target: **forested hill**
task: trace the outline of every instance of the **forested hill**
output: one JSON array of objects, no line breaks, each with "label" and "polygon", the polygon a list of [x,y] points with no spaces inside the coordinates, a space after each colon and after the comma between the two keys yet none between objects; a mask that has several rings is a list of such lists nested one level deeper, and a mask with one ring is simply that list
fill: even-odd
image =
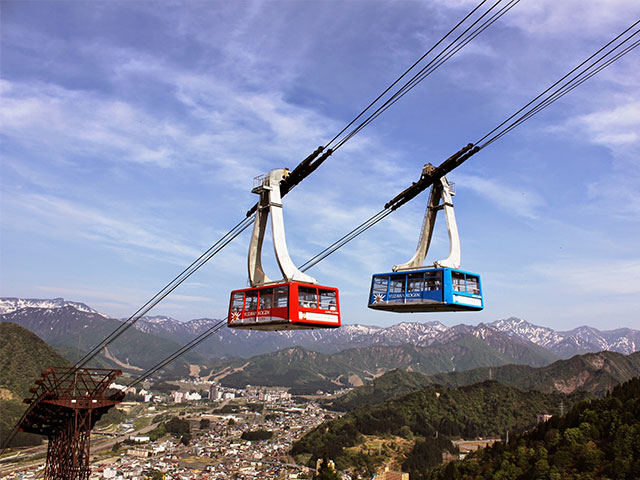
[{"label": "forested hill", "polygon": [[451,387],[465,386],[491,379],[496,380],[502,384],[525,390],[536,390],[548,393],[571,393],[584,390],[597,396],[604,394],[618,384],[640,375],[640,351],[630,355],[625,355],[613,352],[600,352],[573,356],[571,359],[557,361],[548,366],[536,368],[524,365],[507,365],[496,367],[485,367],[439,374],[429,376],[416,372],[407,372],[399,369],[391,371],[351,391],[334,401],[333,408],[340,410],[350,410],[359,406],[377,404],[433,384],[439,384]]},{"label": "forested hill", "polygon": [[509,478],[516,479],[609,479],[630,480],[640,478],[640,378],[635,378],[615,388],[606,397],[580,403],[562,418],[554,418],[531,431],[513,439],[508,445],[498,444],[491,448],[479,451],[460,462],[452,462],[433,471],[419,476],[412,475],[412,479],[446,480],[487,479]]},{"label": "forested hill", "polygon": [[615,386],[636,376],[640,376],[640,351],[627,355],[614,352],[603,351],[578,355],[566,360],[560,360],[544,367],[536,368],[523,365],[508,365],[492,368],[482,368],[432,375],[431,380],[435,383],[439,383],[451,386],[460,386],[475,383],[490,378],[506,385],[510,385],[522,389],[533,389],[549,393],[555,392],[570,393],[577,391],[587,391],[600,396]]},{"label": "forested hill", "polygon": [[355,459],[348,449],[365,441],[364,435],[394,435],[406,438],[433,438],[437,431],[440,436],[461,436],[467,438],[499,436],[507,431],[522,431],[536,424],[536,414],[547,413],[556,414],[560,404],[569,405],[584,397],[545,393],[534,391],[526,392],[491,381],[458,388],[450,388],[434,385],[378,405],[356,408],[342,417],[322,424],[293,445],[293,455],[311,453],[313,458],[321,457],[326,451],[340,468],[350,467],[363,459]]},{"label": "forested hill", "polygon": [[7,400],[19,400],[21,403],[23,398],[29,396],[29,390],[45,368],[53,366],[67,366],[71,364],[32,332],[16,324],[7,322],[0,322],[0,398]]},{"label": "forested hill", "polygon": [[[28,406],[21,401],[26,397],[30,396],[28,390],[33,386],[36,379],[40,378],[40,374],[45,368],[55,366],[70,366],[69,362],[61,356],[36,335],[28,330],[14,323],[0,322],[0,410],[2,414],[0,418],[0,443],[19,419]],[[40,444],[40,436],[20,433],[17,436],[13,445],[22,444]]]},{"label": "forested hill", "polygon": [[407,344],[390,346],[379,345],[350,349],[329,355],[307,350],[300,347],[291,348],[268,354],[256,356],[244,361],[236,359],[218,362],[213,370],[223,371],[227,369],[230,373],[218,378],[223,385],[238,388],[247,384],[269,386],[287,386],[292,388],[292,393],[311,393],[317,390],[333,390],[362,384],[391,369],[399,368],[429,374],[487,366],[523,362],[522,357],[532,361],[537,365],[547,365],[554,357],[547,352],[543,355],[537,350],[506,350],[502,352],[472,335],[461,335],[448,342],[429,346],[420,346]]}]

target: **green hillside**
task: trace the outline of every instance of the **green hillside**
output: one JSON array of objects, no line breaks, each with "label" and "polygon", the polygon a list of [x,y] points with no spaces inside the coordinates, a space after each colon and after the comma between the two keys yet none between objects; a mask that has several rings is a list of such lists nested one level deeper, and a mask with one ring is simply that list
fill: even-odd
[{"label": "green hillside", "polygon": [[[15,323],[33,332],[71,361],[75,361],[93,348],[99,340],[104,339],[123,324],[119,321],[94,313],[79,311],[71,306],[52,309],[40,308],[23,308],[0,316],[1,320]],[[154,365],[182,347],[180,343],[140,331],[135,328],[129,328],[126,333],[120,336],[113,342],[92,362],[91,366],[98,367],[102,366],[119,368],[124,371],[139,372]],[[199,353],[190,351],[170,365],[167,369],[172,376],[186,376],[189,371],[188,363],[203,364],[209,361]]]},{"label": "green hillside", "polygon": [[523,389],[534,389],[544,392],[550,393],[554,392],[571,393],[575,391],[587,391],[600,396],[615,386],[636,376],[640,375],[640,351],[626,356],[615,352],[603,351],[603,352],[578,355],[566,360],[559,360],[545,367],[535,368],[524,365],[508,365],[492,368],[481,368],[435,375],[431,378],[434,383],[439,383],[449,386],[458,386],[467,385],[491,378],[501,383]]},{"label": "green hillside", "polygon": [[[494,366],[520,362],[509,354],[502,353],[472,335],[464,335],[456,338],[450,342],[426,347],[413,345],[383,346],[379,345],[345,350],[334,354],[324,354],[310,351],[300,347],[291,348],[268,354],[256,356],[244,361],[234,360],[216,363],[213,371],[221,371],[228,367],[233,367],[234,371],[220,379],[223,385],[231,387],[241,387],[247,384],[267,386],[287,386],[292,388],[293,393],[311,393],[317,390],[334,390],[345,387],[361,385],[390,370],[397,369],[409,370],[427,374],[456,371],[484,366]],[[538,356],[536,361],[540,364],[547,364],[550,357]]]},{"label": "green hillside", "polygon": [[491,448],[479,451],[460,462],[452,462],[431,472],[424,471],[419,475],[412,475],[412,480],[487,479],[561,479],[565,480],[594,479],[609,479],[630,480],[640,478],[640,378],[635,378],[615,388],[606,397],[580,403],[562,418],[554,418],[531,431],[515,438],[508,445],[498,444]]},{"label": "green hillside", "polygon": [[566,405],[577,402],[581,397],[520,390],[491,381],[458,388],[450,388],[434,385],[378,405],[358,407],[342,417],[320,425],[294,444],[292,451],[293,455],[311,454],[311,458],[317,458],[325,452],[336,461],[339,468],[353,467],[356,462],[361,462],[361,458],[354,458],[353,448],[366,441],[366,436],[398,436],[406,438],[429,439],[438,436],[469,438],[499,436],[508,431],[522,431],[535,425],[537,414],[546,413],[556,414],[561,401]]},{"label": "green hillside", "polygon": [[[28,330],[14,323],[0,322],[0,409],[3,413],[0,417],[0,441],[4,441],[5,437],[22,415],[28,406],[21,401],[30,395],[28,391],[45,368],[55,366],[70,366],[69,362],[57,353],[37,336]],[[38,444],[42,441],[39,436],[19,433],[14,440],[14,445],[25,444]]]},{"label": "green hillside", "polygon": [[574,356],[570,359],[557,361],[548,366],[536,368],[524,365],[507,365],[489,368],[485,367],[468,370],[443,373],[429,376],[416,372],[408,372],[401,370],[394,370],[374,379],[362,386],[354,389],[333,402],[333,408],[340,410],[351,410],[359,406],[379,404],[389,399],[397,397],[432,384],[439,384],[451,387],[465,386],[491,379],[522,390],[535,390],[547,393],[559,393],[588,392],[597,396],[603,395],[615,386],[640,374],[640,351],[630,355],[625,355],[613,352],[601,352]]},{"label": "green hillside", "polygon": [[334,400],[332,406],[334,410],[348,411],[360,406],[379,404],[393,398],[399,397],[420,389],[432,384],[433,382],[429,376],[416,372],[409,372],[399,369],[394,369],[360,387],[354,389]]},{"label": "green hillside", "polygon": [[28,330],[14,323],[0,322],[0,387],[3,400],[21,400],[30,395],[28,391],[45,368],[53,366],[70,366],[70,363],[36,335]]}]

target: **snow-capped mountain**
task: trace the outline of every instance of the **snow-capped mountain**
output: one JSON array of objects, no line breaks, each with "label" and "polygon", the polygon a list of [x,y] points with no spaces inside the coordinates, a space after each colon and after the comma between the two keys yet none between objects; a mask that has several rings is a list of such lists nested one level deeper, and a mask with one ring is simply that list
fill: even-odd
[{"label": "snow-capped mountain", "polygon": [[70,306],[79,311],[94,314],[98,314],[107,318],[107,316],[100,313],[83,303],[68,301],[63,298],[45,299],[24,299],[12,297],[7,297],[3,298],[0,298],[0,314],[10,313],[23,308],[34,308],[55,309]]},{"label": "snow-capped mountain", "polygon": [[498,320],[488,325],[502,332],[528,340],[551,351],[564,358],[578,354],[608,350],[625,354],[629,354],[640,350],[640,331],[624,328],[607,331],[601,331],[591,327],[584,326],[568,331],[555,331],[549,328],[538,326],[521,319],[510,317],[512,318]]},{"label": "snow-capped mountain", "polygon": [[[640,331],[627,328],[603,332],[590,327],[582,327],[566,332],[559,332],[549,328],[535,325],[521,319],[513,317],[475,326],[460,324],[449,328],[439,322],[403,322],[387,327],[364,325],[343,325],[340,329],[287,331],[281,332],[247,331],[224,328],[197,347],[197,351],[210,358],[239,357],[249,357],[297,346],[323,353],[334,353],[349,349],[376,346],[393,346],[407,344],[419,346],[430,346],[454,341],[468,335],[481,339],[487,345],[512,358],[520,358],[532,365],[544,364],[559,357],[566,358],[576,354],[606,350],[627,354],[640,350]],[[95,318],[111,319],[82,303],[68,301],[61,298],[46,300],[10,298],[0,298],[0,316],[21,318],[20,322],[28,324],[27,317],[37,317],[38,330],[58,330],[68,332],[82,324],[84,316],[89,323]],[[139,331],[184,345],[213,327],[220,320],[208,318],[200,318],[184,322],[165,316],[148,316],[138,320],[134,327]],[[62,318],[51,313],[64,308],[69,325],[45,325],[47,318]]]}]

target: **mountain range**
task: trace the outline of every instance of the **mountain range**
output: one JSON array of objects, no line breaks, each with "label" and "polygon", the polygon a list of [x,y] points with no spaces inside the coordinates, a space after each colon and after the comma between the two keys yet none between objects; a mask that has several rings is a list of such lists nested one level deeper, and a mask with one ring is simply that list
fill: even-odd
[{"label": "mountain range", "polygon": [[[421,322],[403,322],[387,327],[355,324],[345,325],[336,330],[312,330],[279,332],[243,331],[224,329],[214,338],[205,342],[201,350],[215,357],[241,356],[246,357],[296,346],[300,346],[324,353],[332,353],[347,349],[377,345],[394,345],[409,344],[424,346],[447,342],[462,335],[470,334],[486,341],[497,341],[501,334],[507,335],[512,343],[518,339],[535,345],[552,353],[558,358],[568,358],[577,354],[607,350],[627,354],[640,350],[640,330],[625,328],[607,331],[601,331],[585,325],[569,331],[556,331],[550,328],[538,326],[519,318],[511,317],[486,324],[482,323],[475,326],[461,324],[448,327],[437,321]],[[219,320],[203,318],[183,322],[164,316],[150,316],[141,318],[136,325],[139,330],[186,343],[212,326]]]},{"label": "mountain range", "polygon": [[[422,346],[445,342],[461,334],[470,334],[483,339],[501,333],[530,342],[551,352],[561,358],[568,358],[576,354],[606,350],[627,354],[640,350],[640,331],[627,328],[603,331],[585,325],[569,331],[556,331],[550,328],[534,325],[522,319],[513,317],[475,326],[461,324],[449,328],[439,322],[403,322],[387,327],[364,325],[346,325],[336,330],[315,330],[279,332],[243,331],[224,329],[213,339],[204,342],[204,351],[213,358],[232,356],[247,357],[295,346],[300,346],[326,353],[332,353],[346,349],[376,345],[399,345],[407,343]],[[166,316],[148,316],[140,319],[134,326],[137,330],[183,344],[212,327],[218,319],[203,318],[182,322]],[[81,314],[92,315],[108,319],[109,317],[82,303],[69,301],[59,298],[47,300],[36,299],[0,298],[0,315],[4,315],[26,308],[53,310],[69,307]]]},{"label": "mountain range", "polygon": [[[280,369],[274,361],[294,354],[307,359],[314,356],[312,363],[322,363],[320,354],[333,356],[336,364],[344,360],[349,367],[342,374],[356,375],[351,383],[338,379],[338,384],[356,385],[393,368],[403,368],[429,374],[516,363],[535,367],[547,365],[559,359],[582,353],[607,350],[628,354],[640,349],[640,331],[626,328],[602,332],[590,327],[581,327],[563,333],[513,317],[485,324],[446,326],[439,322],[403,322],[387,327],[363,325],[344,325],[339,329],[274,332],[242,331],[225,328],[177,361],[174,373],[186,372],[190,363],[209,368],[214,360],[231,360],[215,364],[219,367],[235,365],[233,358],[252,359],[253,365],[245,370],[257,373],[267,368]],[[122,319],[114,319],[82,303],[69,301],[60,298],[43,300],[37,299],[0,298],[0,320],[19,324],[35,333],[72,361],[122,324]],[[216,324],[217,319],[203,318],[182,322],[166,316],[147,316],[138,320],[133,328],[111,345],[100,359],[105,364],[135,371],[152,365]],[[317,365],[311,370],[335,385],[337,376],[328,375]],[[243,376],[242,372],[235,372],[237,381]],[[235,383],[231,374],[226,381]]]},{"label": "mountain range", "polygon": [[542,368],[511,364],[495,367],[483,367],[467,370],[426,375],[420,372],[397,369],[391,370],[359,387],[355,388],[333,401],[332,407],[339,410],[350,410],[359,406],[377,404],[431,385],[441,385],[453,388],[471,385],[490,380],[494,380],[504,385],[524,390],[535,390],[545,393],[573,394],[580,392],[590,395],[601,396],[610,391],[617,385],[640,375],[640,352],[627,355],[614,352],[602,352],[577,355],[569,359],[559,360]]}]

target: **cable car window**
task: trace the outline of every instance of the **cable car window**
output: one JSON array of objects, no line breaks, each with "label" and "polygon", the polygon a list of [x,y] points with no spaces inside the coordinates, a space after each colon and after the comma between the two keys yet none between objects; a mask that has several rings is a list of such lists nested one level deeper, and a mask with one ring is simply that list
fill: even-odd
[{"label": "cable car window", "polygon": [[479,294],[480,294],[479,282],[479,278],[477,276],[471,275],[467,275],[466,278],[466,282],[467,292],[478,295]]},{"label": "cable car window", "polygon": [[373,294],[375,295],[376,293],[385,295],[387,294],[388,284],[388,277],[384,276],[379,276],[381,277],[374,277],[373,280]]},{"label": "cable car window", "polygon": [[248,291],[250,292],[246,292],[246,296],[245,311],[255,311],[257,306],[258,296],[258,292],[256,291]]},{"label": "cable car window", "polygon": [[288,286],[275,287],[274,302],[274,308],[282,308],[288,306]]},{"label": "cable car window", "polygon": [[389,292],[392,293],[404,293],[405,277],[404,275],[399,278],[392,278],[390,279],[390,283]]},{"label": "cable car window", "polygon": [[408,274],[407,288],[407,292],[420,292],[424,290],[424,280],[422,272],[415,274]]},{"label": "cable car window", "polygon": [[336,295],[336,291],[320,289],[319,290],[320,308],[327,310],[336,310],[337,308]]},{"label": "cable car window", "polygon": [[452,271],[453,290],[463,292],[465,292],[465,277],[463,273]]},{"label": "cable car window", "polygon": [[260,299],[259,303],[260,305],[260,310],[267,309],[271,309],[273,300],[273,288],[268,288],[260,291]]},{"label": "cable car window", "polygon": [[244,302],[244,293],[242,292],[238,292],[233,295],[232,306],[231,310],[234,312],[242,311],[243,306]]},{"label": "cable car window", "polygon": [[429,291],[442,290],[442,271],[429,271],[425,273],[425,290]]},{"label": "cable car window", "polygon": [[317,288],[299,286],[299,306],[306,308],[317,308]]}]

